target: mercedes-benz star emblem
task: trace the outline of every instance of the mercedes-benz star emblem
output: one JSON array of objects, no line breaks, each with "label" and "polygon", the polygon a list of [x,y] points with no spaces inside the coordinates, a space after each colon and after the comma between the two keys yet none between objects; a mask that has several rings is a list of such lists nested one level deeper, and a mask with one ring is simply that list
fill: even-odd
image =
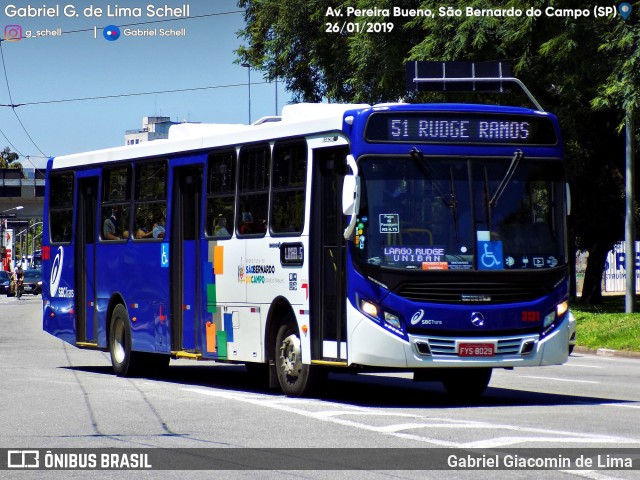
[{"label": "mercedes-benz star emblem", "polygon": [[479,327],[483,327],[484,325],[484,317],[482,313],[478,312],[473,312],[471,315],[471,322],[474,326]]}]

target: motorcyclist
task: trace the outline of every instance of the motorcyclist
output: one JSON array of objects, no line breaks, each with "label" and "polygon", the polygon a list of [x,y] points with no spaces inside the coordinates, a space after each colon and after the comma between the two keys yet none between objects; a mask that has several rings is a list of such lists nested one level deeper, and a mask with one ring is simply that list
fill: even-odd
[{"label": "motorcyclist", "polygon": [[16,295],[20,298],[23,292],[24,276],[24,270],[23,272],[21,265],[16,272],[17,285],[16,290]]}]

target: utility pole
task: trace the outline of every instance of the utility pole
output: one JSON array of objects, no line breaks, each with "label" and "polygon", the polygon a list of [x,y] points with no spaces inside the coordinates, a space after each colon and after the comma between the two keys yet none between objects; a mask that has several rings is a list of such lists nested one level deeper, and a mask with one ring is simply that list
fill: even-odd
[{"label": "utility pole", "polygon": [[635,236],[635,210],[634,206],[635,200],[634,170],[633,141],[634,135],[632,109],[628,106],[626,114],[626,174],[625,201],[626,206],[625,217],[625,259],[626,279],[625,302],[625,313],[631,313],[635,312],[636,308],[635,296],[636,292],[636,259]]}]

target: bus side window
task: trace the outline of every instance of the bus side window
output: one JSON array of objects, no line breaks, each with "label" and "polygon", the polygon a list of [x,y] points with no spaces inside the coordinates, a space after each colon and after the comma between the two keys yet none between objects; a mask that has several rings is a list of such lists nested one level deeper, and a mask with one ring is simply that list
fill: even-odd
[{"label": "bus side window", "polygon": [[136,184],[134,200],[134,239],[142,239],[164,238],[167,204],[166,198],[167,194],[167,165],[165,159],[141,164],[136,167]]},{"label": "bus side window", "polygon": [[208,236],[220,239],[230,238],[234,228],[234,211],[236,183],[235,179],[236,165],[236,150],[221,152],[212,152],[209,156],[207,183],[207,211],[206,232]]},{"label": "bus side window", "polygon": [[49,208],[50,214],[49,221],[50,239],[52,243],[67,243],[71,241],[72,235],[73,209],[74,187],[74,176],[72,172],[58,174],[52,174],[50,178],[50,189]]},{"label": "bus side window", "polygon": [[272,234],[301,234],[304,225],[305,195],[307,164],[307,147],[305,141],[295,141],[297,142],[276,143],[273,155],[273,178],[272,182],[270,222]]},{"label": "bus side window", "polygon": [[270,167],[270,145],[256,147],[246,147],[241,150],[239,164],[239,190],[236,228],[239,236],[265,236],[267,225]]},{"label": "bus side window", "polygon": [[130,227],[129,223],[130,217],[131,183],[131,169],[129,165],[124,167],[105,168],[103,172],[102,201],[101,212],[102,227],[100,236],[103,241],[107,241],[128,239],[130,234]]}]

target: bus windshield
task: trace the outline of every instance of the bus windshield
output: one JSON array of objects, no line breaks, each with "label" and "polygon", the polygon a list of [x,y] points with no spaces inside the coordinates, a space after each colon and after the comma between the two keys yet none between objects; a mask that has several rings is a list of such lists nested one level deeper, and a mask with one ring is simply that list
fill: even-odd
[{"label": "bus windshield", "polygon": [[519,151],[511,158],[434,158],[415,154],[409,156],[367,156],[360,159],[360,170],[362,177],[362,197],[354,243],[357,260],[372,265],[396,269],[442,270],[511,270],[555,268],[566,264],[564,224],[564,185],[562,168],[559,162],[526,159]]}]

